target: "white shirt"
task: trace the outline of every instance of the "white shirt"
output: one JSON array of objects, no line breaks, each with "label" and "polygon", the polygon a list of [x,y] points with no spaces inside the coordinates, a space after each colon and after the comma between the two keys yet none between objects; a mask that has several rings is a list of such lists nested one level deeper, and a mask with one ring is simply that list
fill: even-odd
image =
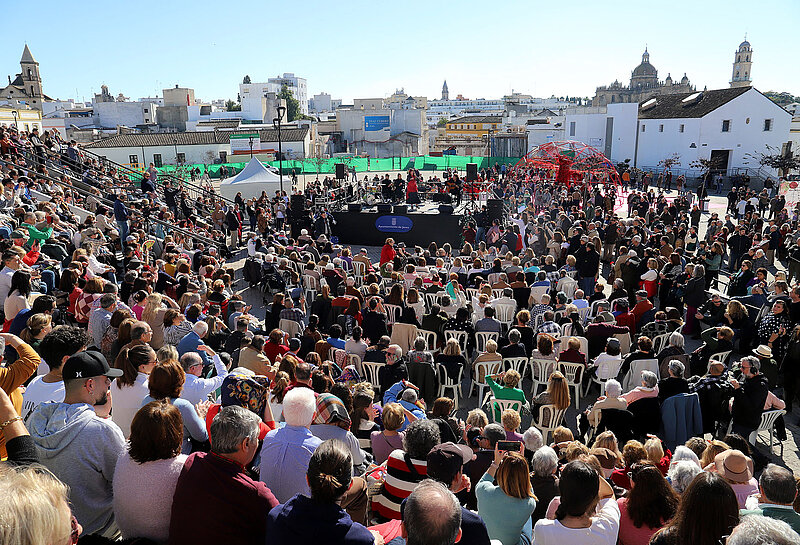
[{"label": "white shirt", "polygon": [[201,378],[189,373],[186,374],[186,378],[181,395],[180,397],[194,404],[208,400],[208,395],[220,387],[228,374],[228,372],[218,355],[215,354],[212,358],[216,371],[217,376],[210,378]]},{"label": "white shirt", "polygon": [[112,384],[110,389],[112,396],[112,412],[111,419],[121,430],[126,440],[130,435],[130,427],[134,416],[142,406],[142,402],[145,397],[149,395],[148,376],[146,373],[139,372],[132,386],[122,386],[117,379]]},{"label": "white shirt", "polygon": [[26,421],[30,413],[34,411],[38,405],[48,402],[63,402],[65,394],[65,390],[63,381],[53,382],[44,382],[43,376],[37,376],[28,385],[23,395],[23,399],[21,415],[24,421]]},{"label": "white shirt", "polygon": [[6,299],[10,290],[12,278],[15,270],[5,266],[0,271],[0,305],[4,305]]},{"label": "white shirt", "polygon": [[557,520],[540,519],[535,526],[533,536],[533,542],[537,545],[616,545],[621,515],[617,502],[614,498],[607,498],[600,501],[597,508],[598,514],[592,518],[591,527],[574,529],[565,527]]}]

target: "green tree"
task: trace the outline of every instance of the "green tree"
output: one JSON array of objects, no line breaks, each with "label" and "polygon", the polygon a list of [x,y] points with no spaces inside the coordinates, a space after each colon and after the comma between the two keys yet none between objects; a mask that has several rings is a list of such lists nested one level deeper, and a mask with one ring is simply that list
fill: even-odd
[{"label": "green tree", "polygon": [[226,107],[226,111],[241,111],[241,105],[236,103],[235,102],[231,100],[227,100],[225,105]]},{"label": "green tree", "polygon": [[442,128],[446,127],[447,123],[447,121],[445,118],[441,118],[437,123],[437,127]]},{"label": "green tree", "polygon": [[284,84],[277,98],[286,100],[287,116],[286,122],[291,122],[297,119],[300,114],[300,103],[294,96],[292,91]]}]

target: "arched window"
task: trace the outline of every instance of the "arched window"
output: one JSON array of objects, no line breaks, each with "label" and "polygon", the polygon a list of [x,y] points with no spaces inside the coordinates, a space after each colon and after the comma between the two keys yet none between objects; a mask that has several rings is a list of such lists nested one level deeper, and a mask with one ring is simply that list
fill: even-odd
[{"label": "arched window", "polygon": [[737,62],[741,62],[741,56],[737,56]]},{"label": "arched window", "polygon": [[29,68],[27,71],[28,77],[29,79],[32,78],[32,70]]},{"label": "arched window", "polygon": [[749,62],[749,56],[750,55],[746,56],[746,61]]},{"label": "arched window", "polygon": [[737,70],[736,75],[737,79],[739,77],[739,73]]}]

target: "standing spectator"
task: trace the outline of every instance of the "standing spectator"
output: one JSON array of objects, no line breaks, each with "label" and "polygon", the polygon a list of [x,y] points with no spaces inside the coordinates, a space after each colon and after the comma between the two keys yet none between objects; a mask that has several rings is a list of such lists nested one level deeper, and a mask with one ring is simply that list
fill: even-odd
[{"label": "standing spectator", "polygon": [[181,397],[194,404],[209,400],[209,396],[221,387],[228,374],[227,369],[217,353],[207,346],[202,345],[197,349],[211,357],[216,375],[211,378],[202,378],[204,369],[203,362],[199,354],[190,351],[180,357],[180,363],[185,372],[186,378]]},{"label": "standing spectator", "polygon": [[103,356],[95,351],[82,351],[69,358],[64,365],[62,373],[65,385],[65,397],[63,403],[47,403],[39,406],[30,416],[29,428],[42,464],[69,487],[73,512],[87,534],[100,534],[110,538],[118,533],[114,520],[112,480],[118,457],[123,453],[125,439],[119,427],[108,419],[111,408],[109,389],[111,378],[122,376],[120,369],[111,369]]},{"label": "standing spectator", "polygon": [[120,239],[123,250],[127,245],[127,240],[129,233],[129,211],[124,202],[125,198],[121,191],[115,194],[113,206],[115,222],[117,222]]}]

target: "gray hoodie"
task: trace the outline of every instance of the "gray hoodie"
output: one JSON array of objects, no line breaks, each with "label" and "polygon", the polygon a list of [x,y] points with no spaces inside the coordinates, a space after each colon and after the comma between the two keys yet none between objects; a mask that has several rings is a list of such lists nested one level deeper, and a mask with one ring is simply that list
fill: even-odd
[{"label": "gray hoodie", "polygon": [[41,463],[70,488],[69,497],[75,517],[83,527],[85,534],[104,533],[114,526],[112,479],[118,458],[125,448],[125,440],[119,427],[110,420],[98,417],[91,406],[83,403],[71,404],[54,402],[39,405],[31,415],[28,424],[29,432],[35,443]]}]

